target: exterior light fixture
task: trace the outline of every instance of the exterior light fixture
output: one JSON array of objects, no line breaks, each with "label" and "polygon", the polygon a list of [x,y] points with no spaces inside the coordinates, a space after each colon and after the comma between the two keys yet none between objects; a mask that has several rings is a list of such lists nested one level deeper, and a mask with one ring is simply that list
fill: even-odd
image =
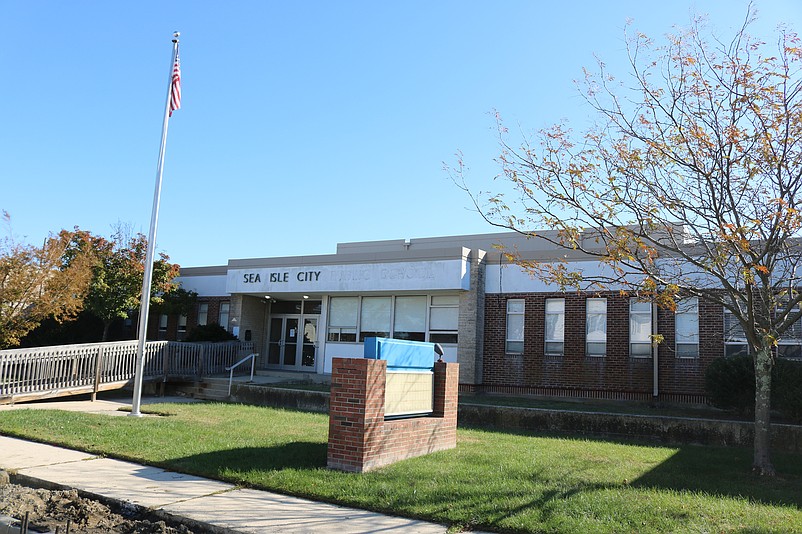
[{"label": "exterior light fixture", "polygon": [[435,343],[434,347],[434,351],[439,357],[437,361],[442,363],[443,359],[444,351],[442,347],[439,343]]}]

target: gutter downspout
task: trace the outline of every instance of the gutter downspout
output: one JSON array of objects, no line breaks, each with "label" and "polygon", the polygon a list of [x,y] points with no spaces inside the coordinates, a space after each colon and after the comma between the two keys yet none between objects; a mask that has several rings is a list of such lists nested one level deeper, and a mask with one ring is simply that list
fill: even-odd
[{"label": "gutter downspout", "polygon": [[[656,400],[659,394],[659,369],[658,354],[659,344],[652,342],[653,360],[653,396]],[[652,302],[652,329],[653,333],[657,334],[657,306]]]}]

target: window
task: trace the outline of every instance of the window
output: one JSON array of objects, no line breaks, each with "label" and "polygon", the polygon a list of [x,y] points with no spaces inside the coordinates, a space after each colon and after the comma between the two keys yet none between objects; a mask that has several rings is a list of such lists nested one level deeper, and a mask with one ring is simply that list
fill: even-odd
[{"label": "window", "polygon": [[565,299],[546,299],[545,304],[545,354],[562,356],[564,352],[564,333],[565,311]]},{"label": "window", "polygon": [[272,300],[270,307],[271,314],[301,314],[302,310],[302,301],[298,300],[297,301],[279,300]]},{"label": "window", "polygon": [[363,297],[360,317],[360,342],[369,337],[390,337],[391,315],[391,307],[392,301],[391,297]]},{"label": "window", "polygon": [[458,343],[459,295],[443,295],[441,296],[432,296],[429,312],[429,341],[435,343]]},{"label": "window", "polygon": [[318,300],[303,300],[303,313],[306,315],[320,315],[322,307],[322,301]]},{"label": "window", "polygon": [[164,314],[161,314],[159,318],[159,331],[163,332],[167,331],[168,323],[168,315]]},{"label": "window", "polygon": [[219,312],[218,322],[223,328],[228,329],[229,318],[230,312],[230,302],[221,302]]},{"label": "window", "polygon": [[643,302],[636,299],[630,299],[630,356],[634,358],[647,358],[651,357],[652,351],[652,306],[650,302]]},{"label": "window", "polygon": [[198,307],[197,325],[201,326],[206,325],[208,318],[208,307],[209,307],[208,303],[201,303]]},{"label": "window", "polygon": [[459,311],[459,295],[435,296],[415,295],[417,296],[347,297],[332,297],[329,301],[327,340],[331,342],[361,342],[368,337],[391,337],[398,339],[417,341],[429,341],[435,343],[457,343],[457,338]]},{"label": "window", "polygon": [[[802,358],[802,321],[798,320],[782,335],[778,343],[777,353],[779,357],[798,359]],[[799,309],[798,308],[791,310],[790,314],[798,313]]]},{"label": "window", "polygon": [[328,341],[343,342],[356,342],[357,321],[359,301],[359,297],[332,297],[330,300]]},{"label": "window", "polygon": [[586,301],[586,355],[594,357],[604,357],[606,354],[607,310],[607,298],[588,298]]},{"label": "window", "polygon": [[185,315],[181,315],[179,316],[178,325],[178,332],[186,332],[187,328],[187,316]]},{"label": "window", "polygon": [[723,317],[724,323],[725,356],[729,357],[736,356],[748,355],[749,352],[745,334],[742,326],[734,314],[725,308]]},{"label": "window", "polygon": [[675,342],[676,356],[679,358],[697,358],[699,355],[699,307],[697,298],[687,298],[678,301],[675,316]]},{"label": "window", "polygon": [[[745,333],[742,326],[734,314],[725,308],[723,313],[725,353],[726,357],[749,355],[750,352]],[[777,347],[777,356],[786,358],[802,359],[802,321],[797,321],[786,331],[778,342]],[[777,313],[783,313],[779,309]]]},{"label": "window", "polygon": [[393,329],[393,338],[398,339],[416,341],[425,341],[426,331],[426,324],[427,298],[424,296],[406,296],[402,297],[396,297],[395,302]]},{"label": "window", "polygon": [[524,351],[524,324],[525,300],[521,299],[509,299],[506,305],[506,345],[505,350],[507,354],[522,354]]}]

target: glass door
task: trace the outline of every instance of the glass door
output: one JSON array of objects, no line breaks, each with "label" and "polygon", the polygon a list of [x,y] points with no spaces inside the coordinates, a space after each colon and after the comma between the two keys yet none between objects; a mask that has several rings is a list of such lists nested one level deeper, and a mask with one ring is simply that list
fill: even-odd
[{"label": "glass door", "polygon": [[317,337],[317,318],[304,318],[304,326],[301,361],[301,366],[305,368],[314,368],[315,364],[315,360]]},{"label": "glass door", "polygon": [[283,333],[283,352],[282,364],[283,366],[292,368],[296,367],[298,344],[298,328],[299,318],[295,317],[283,317],[284,324]]},{"label": "glass door", "polygon": [[314,371],[316,355],[319,316],[287,315],[273,315],[269,321],[269,326],[266,367],[289,370],[306,371]]},{"label": "glass door", "polygon": [[276,366],[280,365],[282,358],[283,343],[282,336],[284,330],[283,327],[284,318],[280,317],[272,317],[270,320],[270,328],[268,340],[268,349],[267,366]]},{"label": "glass door", "polygon": [[298,331],[299,317],[287,316],[275,316],[270,318],[270,331],[268,337],[268,351],[267,366],[294,369],[297,367],[299,346],[298,345]]}]

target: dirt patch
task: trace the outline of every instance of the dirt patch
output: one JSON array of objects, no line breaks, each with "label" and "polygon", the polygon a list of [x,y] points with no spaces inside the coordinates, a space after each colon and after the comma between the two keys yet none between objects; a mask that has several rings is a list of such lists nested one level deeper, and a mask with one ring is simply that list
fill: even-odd
[{"label": "dirt patch", "polygon": [[104,533],[127,534],[200,534],[198,530],[193,531],[181,524],[169,524],[154,517],[150,517],[138,507],[122,508],[115,510],[98,501],[81,497],[76,490],[59,490],[37,489],[10,483],[2,484],[2,476],[0,476],[0,516],[12,517],[22,522],[27,512],[30,532],[68,532],[67,525],[71,534],[97,534]]}]

